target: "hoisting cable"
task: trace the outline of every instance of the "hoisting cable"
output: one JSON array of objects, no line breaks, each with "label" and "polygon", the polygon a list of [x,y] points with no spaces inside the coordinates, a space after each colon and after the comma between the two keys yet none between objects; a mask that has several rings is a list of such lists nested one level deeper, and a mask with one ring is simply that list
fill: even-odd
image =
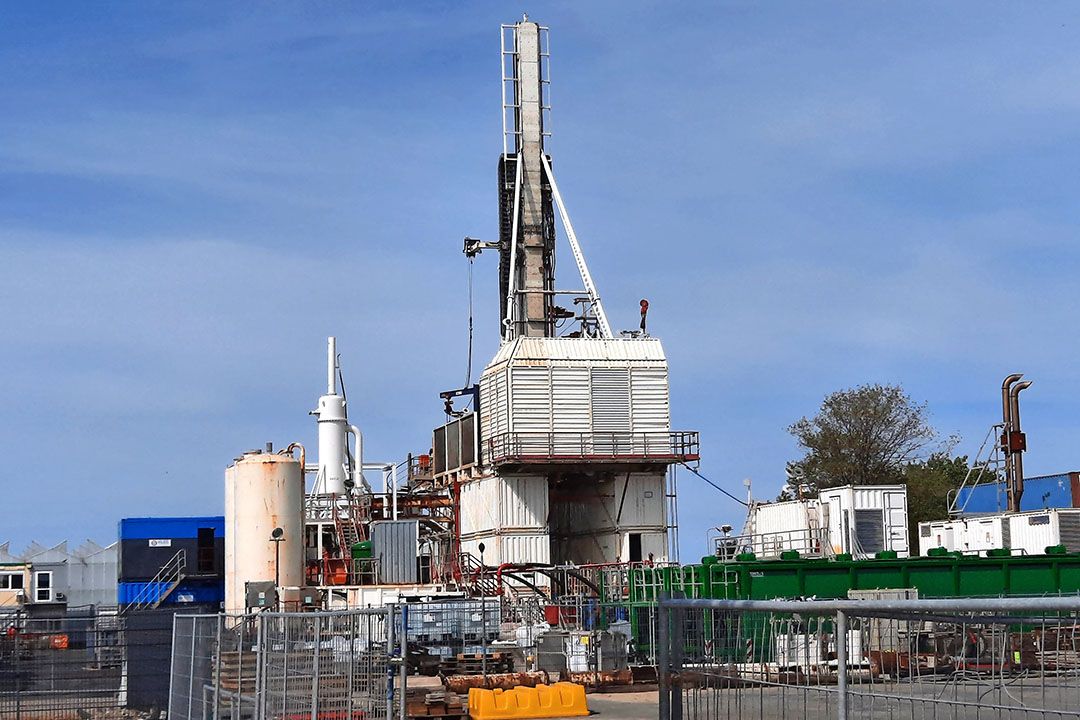
[{"label": "hoisting cable", "polygon": [[748,503],[725,490],[720,486],[707,478],[694,468],[685,462],[681,462],[682,465],[695,475],[720,492],[729,498],[737,502],[745,507],[749,507]]}]

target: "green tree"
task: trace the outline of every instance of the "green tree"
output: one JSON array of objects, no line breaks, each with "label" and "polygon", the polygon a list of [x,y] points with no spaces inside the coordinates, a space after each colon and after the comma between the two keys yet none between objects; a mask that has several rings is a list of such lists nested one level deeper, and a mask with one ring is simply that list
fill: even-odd
[{"label": "green tree", "polygon": [[926,521],[947,519],[948,513],[949,494],[961,486],[969,470],[968,460],[966,456],[950,457],[949,452],[934,452],[928,459],[909,463],[903,470],[903,478],[907,485],[908,516],[909,524],[909,542],[913,556],[918,549],[918,524]]},{"label": "green tree", "polygon": [[924,457],[938,436],[929,422],[926,404],[915,403],[900,386],[873,384],[835,392],[826,397],[816,415],[811,418],[804,417],[788,428],[804,451],[804,456],[788,466],[789,482],[808,485],[812,493],[818,489],[846,485],[888,484],[903,482],[906,468]]}]

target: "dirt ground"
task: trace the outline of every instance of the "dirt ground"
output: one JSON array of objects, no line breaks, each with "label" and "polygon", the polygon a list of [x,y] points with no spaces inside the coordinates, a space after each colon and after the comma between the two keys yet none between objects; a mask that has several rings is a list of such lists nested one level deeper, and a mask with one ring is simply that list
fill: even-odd
[{"label": "dirt ground", "polygon": [[587,696],[587,703],[591,713],[598,718],[604,718],[612,720],[653,720],[657,719],[658,691],[647,692],[606,694],[602,693],[592,693]]}]

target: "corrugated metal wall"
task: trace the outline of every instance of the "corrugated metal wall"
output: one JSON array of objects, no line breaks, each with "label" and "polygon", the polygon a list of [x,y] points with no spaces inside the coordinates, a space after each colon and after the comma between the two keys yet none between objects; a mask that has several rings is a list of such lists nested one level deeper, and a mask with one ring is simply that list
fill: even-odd
[{"label": "corrugated metal wall", "polygon": [[635,432],[667,432],[670,428],[670,416],[668,374],[665,368],[635,368],[631,369],[632,426]]},{"label": "corrugated metal wall", "polygon": [[370,526],[373,555],[378,559],[378,567],[381,582],[389,584],[405,584],[418,582],[419,524],[417,520],[399,520],[395,521],[375,521]]},{"label": "corrugated metal wall", "polygon": [[670,428],[668,369],[659,344],[579,339],[553,343],[511,343],[503,347],[481,377],[481,441],[511,432],[530,433],[667,433]]},{"label": "corrugated metal wall", "polygon": [[551,563],[550,539],[547,533],[529,533],[521,532],[511,534],[485,535],[462,539],[461,546],[463,551],[471,554],[475,557],[480,558],[479,544],[484,542],[485,548],[483,558],[486,565],[497,565],[504,562],[527,563]]},{"label": "corrugated metal wall", "polygon": [[585,367],[553,367],[552,372],[552,384],[551,391],[554,410],[553,424],[557,424],[559,432],[589,433],[592,425],[592,419],[590,397],[590,376],[589,369]]},{"label": "corrugated metal wall", "polygon": [[470,482],[461,486],[461,507],[460,511],[461,533],[465,536],[505,529],[546,532],[548,524],[548,482],[544,476],[526,476],[492,477]]}]

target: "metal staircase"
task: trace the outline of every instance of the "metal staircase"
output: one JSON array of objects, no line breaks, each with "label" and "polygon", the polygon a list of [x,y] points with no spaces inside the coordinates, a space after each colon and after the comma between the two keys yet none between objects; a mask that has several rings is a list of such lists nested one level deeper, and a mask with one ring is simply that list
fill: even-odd
[{"label": "metal staircase", "polygon": [[184,579],[187,566],[185,549],[181,549],[167,562],[149,582],[145,584],[132,600],[120,610],[121,614],[129,611],[149,608],[155,609],[174,592]]},{"label": "metal staircase", "polygon": [[485,566],[480,564],[479,560],[467,552],[460,552],[459,561],[463,583],[473,596],[495,596],[500,594],[499,582],[490,574]]}]

